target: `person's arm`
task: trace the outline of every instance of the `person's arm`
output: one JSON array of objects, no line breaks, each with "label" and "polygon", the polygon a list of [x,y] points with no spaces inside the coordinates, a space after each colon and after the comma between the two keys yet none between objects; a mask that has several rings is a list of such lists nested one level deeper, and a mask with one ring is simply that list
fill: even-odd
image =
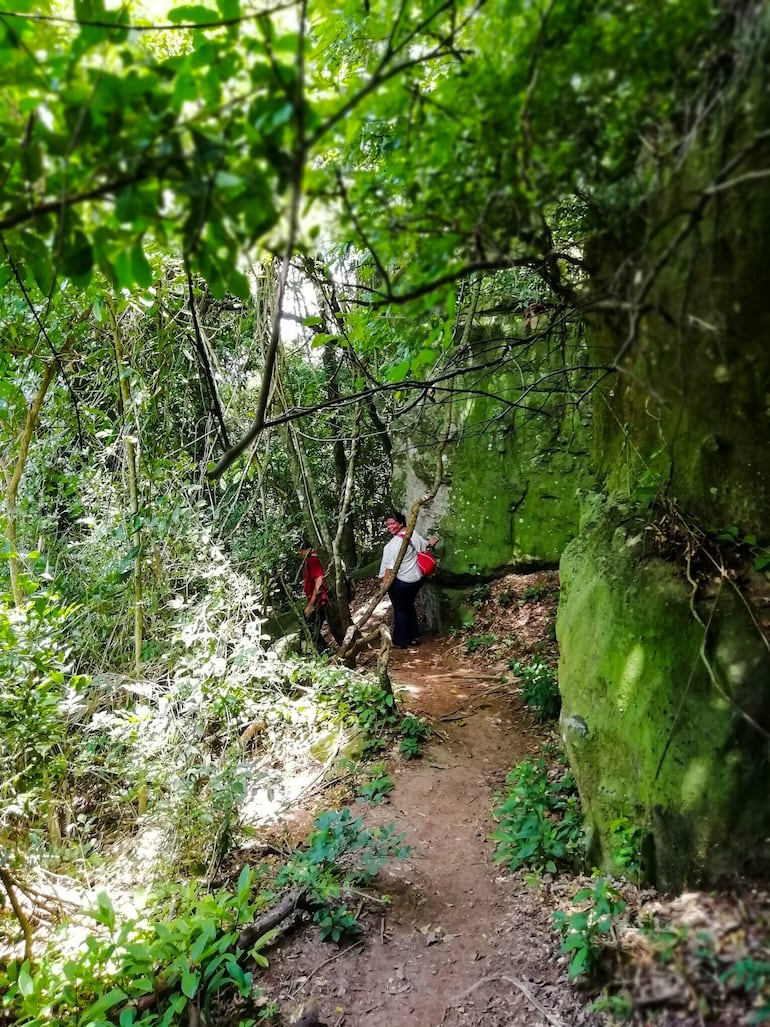
[{"label": "person's arm", "polygon": [[308,600],[304,613],[305,618],[308,619],[315,609],[320,599],[320,595],[323,583],[323,575],[319,575],[314,578],[314,585],[312,593]]},{"label": "person's arm", "polygon": [[383,585],[387,588],[390,584],[393,576],[393,568],[387,568],[385,572],[382,577],[382,581]]}]

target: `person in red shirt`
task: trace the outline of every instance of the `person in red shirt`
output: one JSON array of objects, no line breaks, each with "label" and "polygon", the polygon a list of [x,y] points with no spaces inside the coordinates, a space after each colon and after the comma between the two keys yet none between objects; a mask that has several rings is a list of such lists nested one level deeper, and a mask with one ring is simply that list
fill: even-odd
[{"label": "person in red shirt", "polygon": [[331,651],[322,634],[323,625],[326,618],[327,589],[323,567],[316,551],[305,537],[299,541],[299,552],[303,559],[303,590],[306,600],[304,615],[314,647],[321,653],[327,653]]}]

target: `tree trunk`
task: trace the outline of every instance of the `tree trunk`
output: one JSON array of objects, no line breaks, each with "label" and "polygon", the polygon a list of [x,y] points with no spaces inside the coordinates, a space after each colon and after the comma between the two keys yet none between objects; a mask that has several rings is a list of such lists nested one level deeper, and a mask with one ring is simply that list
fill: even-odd
[{"label": "tree trunk", "polygon": [[132,549],[134,555],[132,585],[134,659],[134,670],[138,674],[141,668],[143,636],[142,534],[140,524],[140,516],[137,447],[134,436],[128,430],[127,418],[131,402],[130,369],[126,366],[123,353],[122,342],[114,304],[110,296],[107,303],[112,330],[114,350],[119,381],[124,435],[129,497],[129,514],[132,527],[130,534]]},{"label": "tree trunk", "polygon": [[17,503],[19,486],[25,469],[31,442],[45,396],[59,366],[58,362],[55,358],[46,367],[34,398],[27,410],[25,421],[20,437],[18,454],[14,467],[1,464],[6,480],[6,534],[9,550],[9,569],[12,595],[16,607],[22,607],[26,597],[21,578],[21,572],[18,554],[17,519]]}]

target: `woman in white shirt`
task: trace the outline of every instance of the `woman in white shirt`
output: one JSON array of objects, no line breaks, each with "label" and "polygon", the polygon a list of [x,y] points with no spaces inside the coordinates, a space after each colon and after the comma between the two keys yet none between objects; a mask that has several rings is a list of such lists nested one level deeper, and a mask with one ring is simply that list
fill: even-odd
[{"label": "woman in white shirt", "polygon": [[388,587],[388,593],[393,607],[394,617],[393,644],[395,648],[405,648],[419,644],[420,636],[415,604],[415,599],[423,582],[423,576],[417,564],[417,553],[431,548],[435,543],[435,539],[426,540],[415,531],[411,537],[395,577],[393,571],[397,556],[402,544],[406,520],[402,513],[393,513],[387,517],[386,526],[391,538],[384,547],[379,576]]}]

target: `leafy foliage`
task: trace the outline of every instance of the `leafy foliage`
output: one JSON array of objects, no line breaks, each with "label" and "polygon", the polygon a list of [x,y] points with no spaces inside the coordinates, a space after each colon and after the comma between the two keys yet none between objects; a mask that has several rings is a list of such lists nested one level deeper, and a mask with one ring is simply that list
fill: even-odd
[{"label": "leafy foliage", "polygon": [[[243,867],[234,893],[224,889],[200,897],[192,886],[175,887],[164,899],[177,910],[162,920],[120,918],[107,894],[99,894],[97,907],[89,912],[94,925],[80,952],[64,959],[54,946],[36,966],[11,962],[0,976],[3,1009],[16,1015],[16,1023],[39,1026],[56,1023],[64,1025],[110,1022],[109,1011],[119,1012],[121,1024],[140,1023],[150,1026],[180,1022],[189,1002],[194,1001],[205,1009],[221,989],[231,989],[244,996],[253,994],[252,973],[242,970],[236,945],[241,927],[253,920],[258,896],[254,896],[255,875],[251,868]],[[250,951],[257,965],[267,965],[261,951],[275,933],[271,932],[257,940]],[[155,993],[158,1000],[148,1003],[145,997]]]},{"label": "leafy foliage", "polygon": [[536,761],[526,760],[514,767],[506,779],[506,792],[497,796],[500,803],[492,812],[500,826],[491,836],[497,843],[495,858],[497,862],[505,862],[512,871],[525,865],[539,871],[555,871],[558,865],[576,867],[583,856],[582,818],[574,780],[569,772],[556,780],[550,781],[545,760],[541,757]]},{"label": "leafy foliage", "polygon": [[400,726],[400,731],[402,738],[399,748],[402,753],[408,759],[418,758],[422,753],[422,745],[430,736],[430,728],[422,718],[408,713],[402,720]]},{"label": "leafy foliage", "polygon": [[353,816],[349,808],[338,811],[329,810],[319,816],[307,841],[307,848],[294,854],[292,858],[279,872],[276,884],[280,887],[289,885],[302,888],[319,908],[313,917],[319,925],[322,939],[338,941],[346,934],[356,932],[356,918],[344,904],[344,897],[351,887],[371,883],[389,858],[405,858],[409,853],[409,847],[404,844],[404,835],[395,833],[394,825],[387,825],[370,830],[364,828],[362,818]]},{"label": "leafy foliage", "polygon": [[19,610],[4,600],[0,605],[0,771],[3,783],[0,792],[3,808],[0,827],[11,827],[17,818],[35,817],[45,813],[65,776],[71,751],[70,716],[87,684],[87,678],[73,672],[71,647],[68,636],[73,609],[64,605],[57,594],[42,591]]},{"label": "leafy foliage", "polygon": [[510,668],[522,681],[522,696],[525,703],[533,712],[536,720],[540,723],[556,719],[559,715],[561,707],[561,697],[555,672],[542,659],[535,659],[527,663],[517,660],[511,661]]},{"label": "leafy foliage", "polygon": [[616,921],[625,910],[626,904],[617,889],[606,878],[597,877],[592,887],[579,890],[572,899],[573,904],[581,907],[571,912],[556,910],[553,915],[554,925],[563,937],[561,951],[570,955],[568,972],[571,980],[583,975],[590,976],[597,972],[606,938],[615,928]]}]

